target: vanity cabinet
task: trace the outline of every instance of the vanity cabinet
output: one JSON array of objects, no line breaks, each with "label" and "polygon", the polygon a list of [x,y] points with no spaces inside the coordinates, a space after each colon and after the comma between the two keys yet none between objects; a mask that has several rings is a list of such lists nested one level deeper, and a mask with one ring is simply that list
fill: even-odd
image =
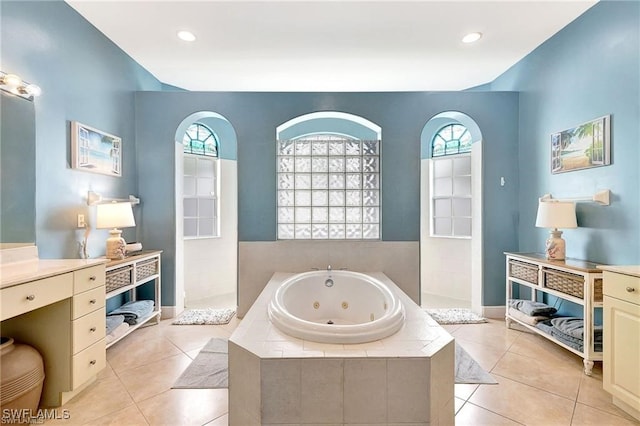
[{"label": "vanity cabinet", "polygon": [[600,266],[604,271],[604,345],[603,388],[612,395],[614,404],[640,421],[640,266]]},{"label": "vanity cabinet", "polygon": [[[548,260],[543,253],[512,253],[506,252],[506,306],[507,310],[505,317],[508,328],[513,321],[546,338],[583,358],[584,368],[584,373],[590,376],[595,361],[603,361],[603,352],[595,350],[594,322],[595,312],[603,307],[603,280],[602,271],[598,269],[596,264],[590,261],[568,258],[564,260]],[[514,286],[523,286],[531,290],[531,300],[540,301],[542,294],[548,294],[574,303],[582,307],[582,317],[584,321],[583,350],[578,350],[560,341],[551,335],[510,315],[508,311],[508,300],[513,298]],[[603,330],[604,338],[607,332]]]},{"label": "vanity cabinet", "polygon": [[56,407],[64,404],[96,379],[97,375],[106,365],[105,334],[105,260],[35,260],[2,265],[1,308],[0,314],[2,334],[33,346],[44,357],[45,377],[40,405],[44,407]]}]

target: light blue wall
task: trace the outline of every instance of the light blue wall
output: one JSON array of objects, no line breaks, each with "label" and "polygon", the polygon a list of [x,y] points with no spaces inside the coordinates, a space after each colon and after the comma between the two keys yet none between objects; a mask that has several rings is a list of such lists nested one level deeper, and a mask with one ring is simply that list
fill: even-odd
[{"label": "light blue wall", "polygon": [[[78,258],[77,242],[82,239],[83,231],[76,230],[76,215],[83,212],[94,224],[95,208],[86,206],[86,194],[90,188],[108,197],[124,197],[138,192],[137,185],[134,101],[136,90],[161,90],[160,83],[65,3],[61,1],[3,1],[1,5],[1,60],[3,71],[17,73],[26,80],[38,84],[42,89],[42,95],[35,100],[35,117],[37,181],[36,192],[36,242],[42,258]],[[119,178],[78,171],[70,169],[70,138],[69,123],[71,119],[121,137],[123,142],[123,176]],[[107,230],[94,231],[90,234],[89,251],[93,258],[104,254]],[[124,230],[124,238],[135,240],[137,227]],[[138,222],[140,217],[134,207]]]},{"label": "light blue wall", "polygon": [[454,110],[463,112],[473,118],[481,129],[486,142],[483,146],[488,165],[485,169],[486,189],[485,235],[490,235],[490,252],[485,269],[488,292],[504,291],[502,250],[516,250],[517,192],[515,187],[499,187],[499,176],[506,176],[508,182],[517,180],[517,93],[424,92],[420,93],[264,93],[148,92],[136,94],[137,139],[139,151],[147,153],[139,163],[140,195],[144,201],[142,208],[144,224],[142,239],[146,245],[164,248],[163,267],[163,300],[165,305],[173,304],[173,289],[175,236],[173,163],[175,152],[174,139],[176,128],[184,118],[197,111],[210,110],[223,115],[237,131],[239,195],[239,241],[272,241],[276,239],[276,157],[275,130],[277,126],[297,116],[316,111],[340,111],[360,116],[382,126],[382,234],[385,241],[418,241],[420,220],[420,134],[428,119],[443,111]]},{"label": "light blue wall", "polygon": [[[519,250],[524,251],[542,251],[548,231],[534,227],[538,197],[549,192],[555,197],[575,197],[594,194],[598,189],[611,189],[613,201],[609,207],[578,202],[577,211],[579,228],[564,231],[568,256],[613,264],[640,264],[640,3],[635,1],[601,1],[493,82],[491,90],[512,90],[520,92],[519,113],[519,149],[520,198]],[[550,171],[550,134],[607,114],[612,114],[611,143],[612,165],[552,175]]]}]

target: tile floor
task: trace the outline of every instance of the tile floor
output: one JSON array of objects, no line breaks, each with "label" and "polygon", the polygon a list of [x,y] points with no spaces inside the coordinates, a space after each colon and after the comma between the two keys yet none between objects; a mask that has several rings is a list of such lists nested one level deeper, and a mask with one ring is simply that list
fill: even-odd
[{"label": "tile floor", "polygon": [[[602,365],[597,362],[592,378],[582,374],[582,359],[540,337],[526,332],[506,329],[503,321],[492,320],[487,324],[449,326],[445,327],[472,356],[497,379],[499,385],[455,385],[456,425],[526,425],[539,426],[562,425],[640,425],[631,418],[611,404],[611,397],[602,390]],[[61,409],[68,409],[71,416],[69,420],[48,421],[47,424],[144,425],[198,425],[219,426],[228,424],[228,393],[227,389],[205,390],[175,390],[170,387],[211,337],[229,337],[239,322],[235,317],[230,324],[222,326],[173,326],[169,320],[136,331],[109,349],[107,353],[108,365],[97,381]]]}]

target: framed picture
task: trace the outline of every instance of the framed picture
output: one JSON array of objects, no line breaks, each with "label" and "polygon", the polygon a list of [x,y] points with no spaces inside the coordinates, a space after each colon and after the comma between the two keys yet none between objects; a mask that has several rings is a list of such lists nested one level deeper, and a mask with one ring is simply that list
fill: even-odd
[{"label": "framed picture", "polygon": [[122,173],[121,167],[122,163],[121,152],[121,138],[74,121],[71,121],[71,128],[72,156],[72,168],[89,172],[97,173],[120,177]]},{"label": "framed picture", "polygon": [[610,115],[606,115],[572,128],[551,134],[551,170],[553,174],[602,166],[610,164]]}]

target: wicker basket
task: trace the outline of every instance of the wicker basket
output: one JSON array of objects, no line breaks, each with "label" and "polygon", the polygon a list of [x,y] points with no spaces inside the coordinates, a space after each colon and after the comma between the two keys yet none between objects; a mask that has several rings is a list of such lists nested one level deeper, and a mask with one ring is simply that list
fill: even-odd
[{"label": "wicker basket", "polygon": [[584,277],[580,275],[543,268],[544,284],[545,287],[583,299],[584,297]]},{"label": "wicker basket", "polygon": [[599,278],[595,279],[594,280],[594,301],[597,302],[602,302],[603,300],[603,279]]},{"label": "wicker basket", "polygon": [[112,270],[106,273],[106,293],[110,292],[122,287],[132,284],[132,274],[133,266],[126,266],[124,267]]},{"label": "wicker basket", "polygon": [[517,260],[509,259],[509,276],[515,278],[534,284],[538,284],[538,266]]},{"label": "wicker basket", "polygon": [[154,258],[143,262],[139,263],[136,268],[136,281],[139,281],[151,276],[158,274],[158,258]]}]

